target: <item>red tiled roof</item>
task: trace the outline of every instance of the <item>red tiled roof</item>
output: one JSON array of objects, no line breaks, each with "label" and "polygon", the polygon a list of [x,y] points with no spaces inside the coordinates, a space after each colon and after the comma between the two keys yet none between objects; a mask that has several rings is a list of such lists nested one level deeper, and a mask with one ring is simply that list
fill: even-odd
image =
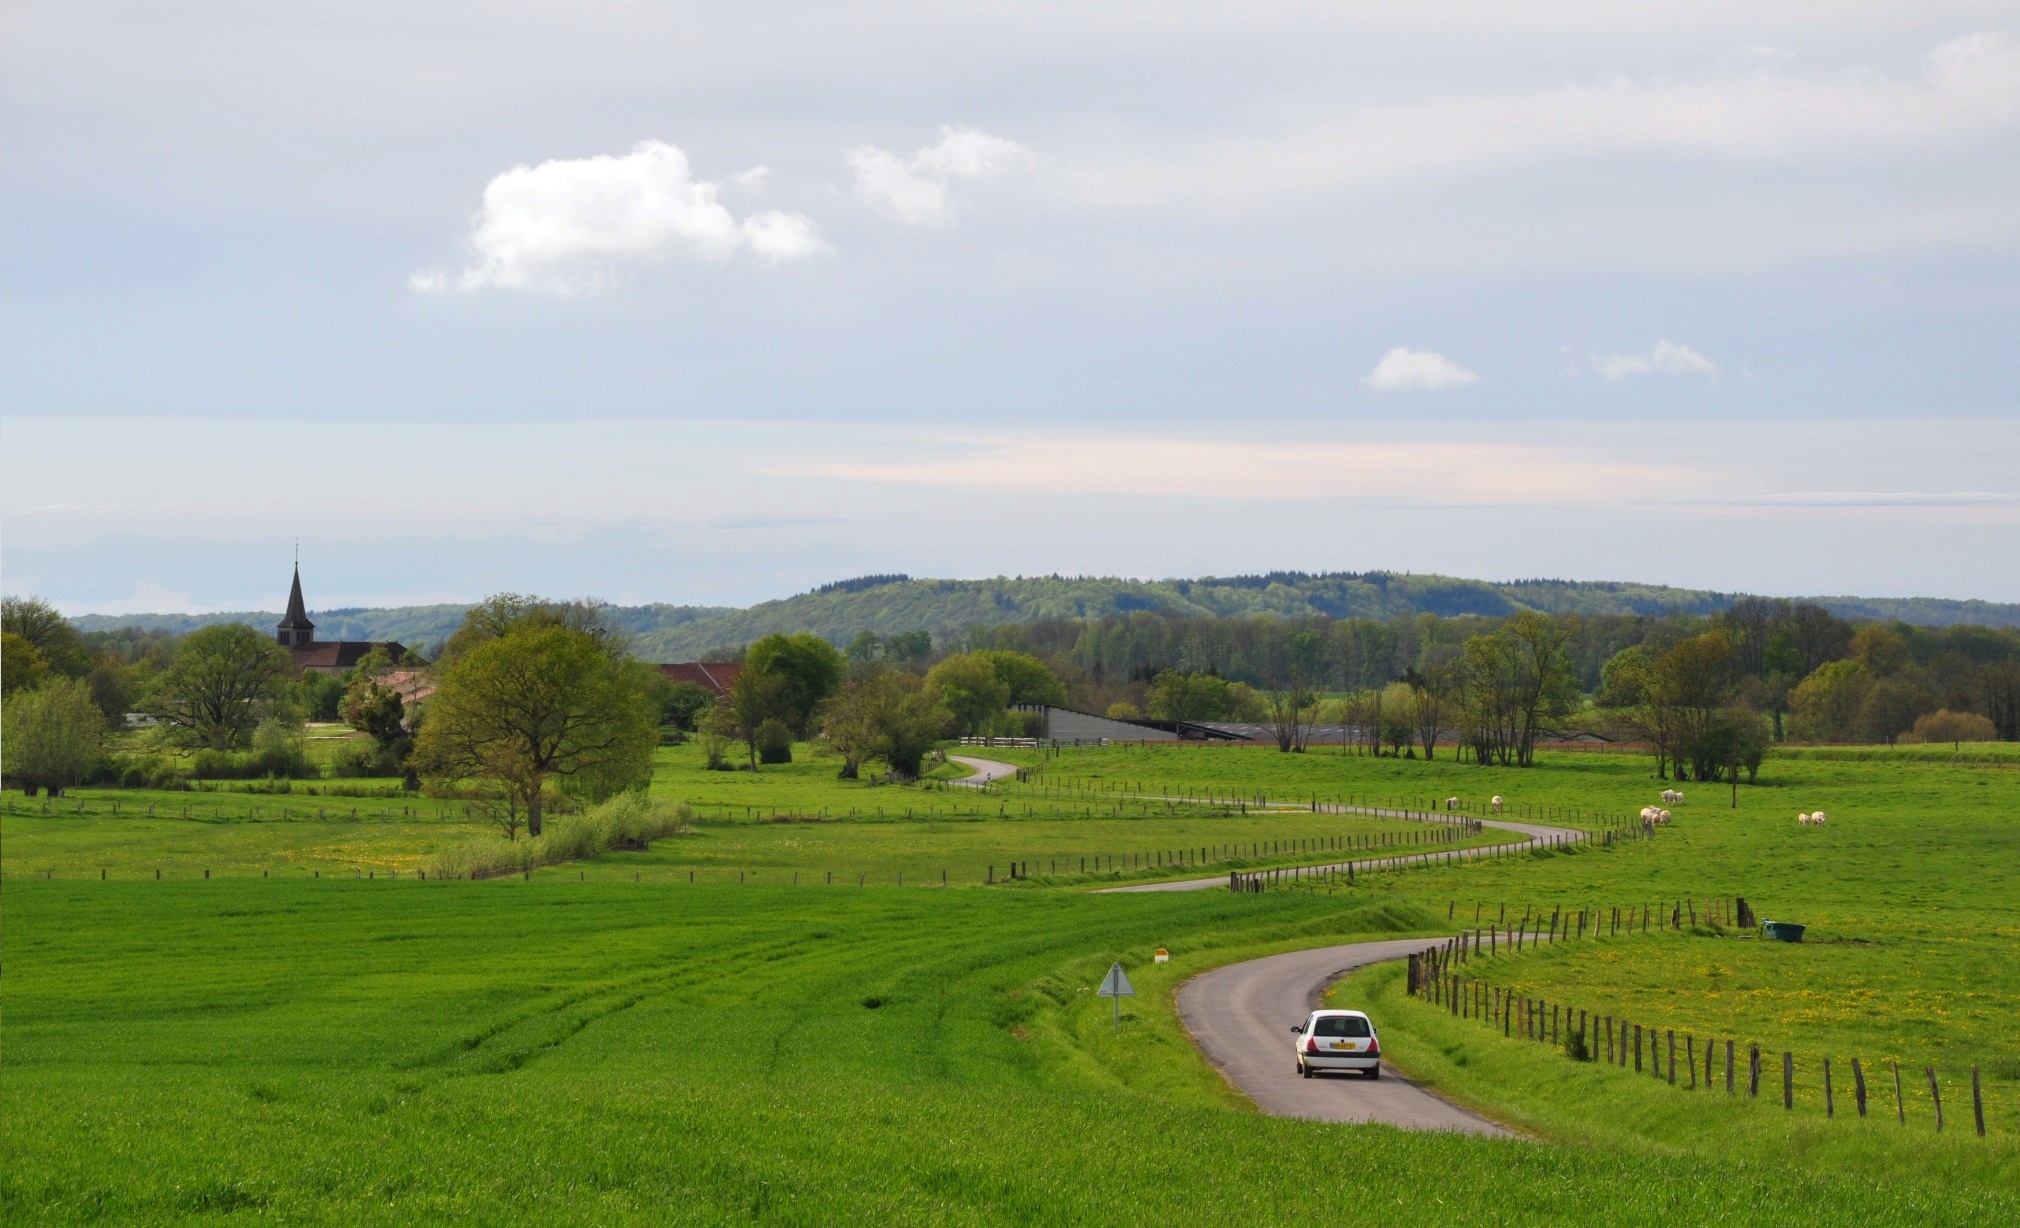
[{"label": "red tiled roof", "polygon": [[744,666],[742,662],[691,662],[687,663],[663,663],[656,666],[672,683],[689,682],[703,687],[718,695],[725,695]]},{"label": "red tiled roof", "polygon": [[427,675],[414,669],[390,672],[378,678],[378,684],[399,693],[404,705],[422,702],[431,696],[436,690],[436,682]]}]

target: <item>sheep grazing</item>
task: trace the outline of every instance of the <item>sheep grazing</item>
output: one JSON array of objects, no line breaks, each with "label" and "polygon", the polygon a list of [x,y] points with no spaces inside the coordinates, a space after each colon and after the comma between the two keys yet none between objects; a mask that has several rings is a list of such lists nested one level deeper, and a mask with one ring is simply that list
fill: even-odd
[{"label": "sheep grazing", "polygon": [[1803,813],[1798,816],[1798,823],[1803,825],[1822,826],[1827,824],[1827,814],[1821,810],[1811,813]]},{"label": "sheep grazing", "polygon": [[1490,804],[1493,812],[1498,814],[1503,810],[1504,800],[1500,795],[1494,795],[1491,799]]},{"label": "sheep grazing", "polygon": [[1644,806],[1640,812],[1640,818],[1645,828],[1651,828],[1657,823],[1660,810],[1652,806]]},{"label": "sheep grazing", "polygon": [[1660,809],[1658,813],[1656,822],[1660,825],[1669,825],[1671,821],[1671,812],[1667,809]]},{"label": "sheep grazing", "polygon": [[1666,789],[1660,794],[1662,802],[1666,805],[1675,805],[1684,802],[1684,795],[1681,791]]},{"label": "sheep grazing", "polygon": [[1797,819],[1798,825],[1811,825],[1811,814],[1807,812],[1799,812]]},{"label": "sheep grazing", "polygon": [[1445,801],[1445,810],[1452,811],[1459,809],[1461,803],[1459,797],[1448,797]]}]

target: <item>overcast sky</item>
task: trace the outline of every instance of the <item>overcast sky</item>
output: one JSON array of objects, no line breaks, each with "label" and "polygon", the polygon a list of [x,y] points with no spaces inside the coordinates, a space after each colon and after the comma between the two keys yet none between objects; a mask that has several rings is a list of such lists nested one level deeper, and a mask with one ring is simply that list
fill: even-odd
[{"label": "overcast sky", "polygon": [[0,446],[0,583],[79,612],[279,606],[296,537],[312,607],[472,599],[498,589],[738,605],[869,570],[959,576],[1062,571],[1164,576],[1301,568],[1628,579],[1731,590],[2020,599],[2020,2],[1478,3],[660,4],[25,0],[0,17]]}]

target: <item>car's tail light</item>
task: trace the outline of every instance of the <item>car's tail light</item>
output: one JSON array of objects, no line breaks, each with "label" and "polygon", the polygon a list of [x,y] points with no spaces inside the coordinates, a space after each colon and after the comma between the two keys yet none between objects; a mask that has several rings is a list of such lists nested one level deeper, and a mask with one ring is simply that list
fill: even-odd
[{"label": "car's tail light", "polygon": [[1306,1047],[1307,1052],[1317,1052],[1319,1048],[1315,1038],[1307,1038]]},{"label": "car's tail light", "polygon": [[1378,1040],[1371,1038],[1366,1051],[1367,1056],[1379,1056],[1380,1052]]}]

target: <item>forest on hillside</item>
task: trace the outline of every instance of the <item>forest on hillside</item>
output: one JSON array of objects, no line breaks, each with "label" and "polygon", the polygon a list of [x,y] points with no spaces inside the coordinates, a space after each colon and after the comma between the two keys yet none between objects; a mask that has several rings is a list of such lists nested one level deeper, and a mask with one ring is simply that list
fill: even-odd
[{"label": "forest on hillside", "polygon": [[[830,583],[803,594],[742,609],[662,604],[606,607],[609,619],[634,637],[634,651],[645,659],[663,661],[734,657],[745,645],[767,634],[811,632],[842,646],[864,631],[880,636],[925,631],[940,643],[953,643],[977,627],[1066,619],[1101,620],[1147,613],[1167,618],[1315,618],[1390,621],[1420,616],[1503,618],[1523,610],[1593,616],[1707,616],[1731,607],[1742,595],[1623,582],[1534,580],[1500,583],[1441,576],[1379,572],[1333,573],[1274,572],[1262,575],[1145,581],[1098,577],[1038,576],[963,581],[875,575]],[[397,640],[425,654],[448,639],[468,606],[427,606],[313,611],[320,639]],[[1927,598],[1820,597],[1805,600],[1841,618],[1937,625],[2020,626],[2020,605]],[[81,632],[107,631],[127,627],[181,634],[205,625],[234,622],[271,627],[279,613],[246,611],[199,615],[162,614],[84,617],[73,620]]]}]

